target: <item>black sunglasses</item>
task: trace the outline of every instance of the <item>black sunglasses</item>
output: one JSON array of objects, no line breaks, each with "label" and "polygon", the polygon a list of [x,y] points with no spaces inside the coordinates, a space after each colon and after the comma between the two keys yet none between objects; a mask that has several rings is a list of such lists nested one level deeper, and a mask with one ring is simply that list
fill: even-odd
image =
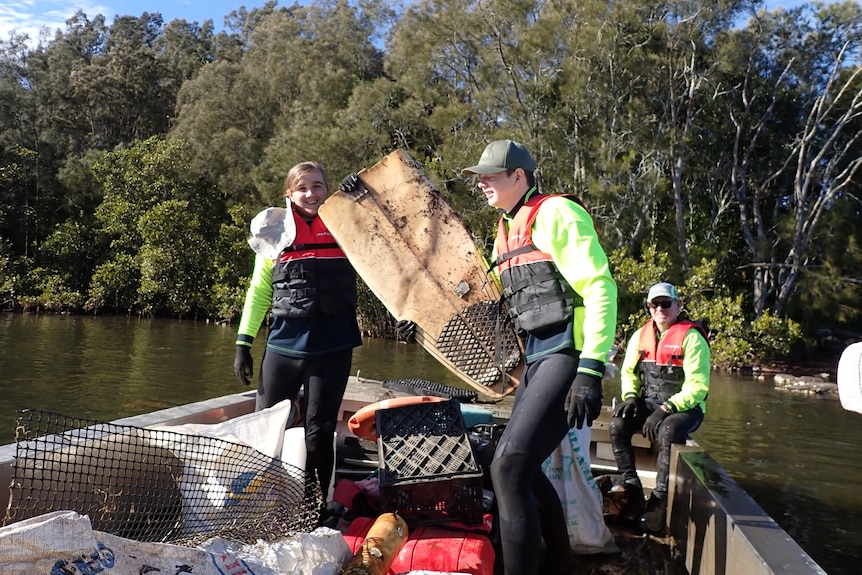
[{"label": "black sunglasses", "polygon": [[648,305],[650,308],[655,309],[659,308],[668,309],[672,306],[674,300],[664,300],[657,302],[649,302]]}]

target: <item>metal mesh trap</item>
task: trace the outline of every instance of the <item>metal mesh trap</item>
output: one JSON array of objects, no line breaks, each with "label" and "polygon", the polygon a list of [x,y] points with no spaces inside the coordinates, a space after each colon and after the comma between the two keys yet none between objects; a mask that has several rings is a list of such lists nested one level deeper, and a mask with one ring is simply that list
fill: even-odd
[{"label": "metal mesh trap", "polygon": [[217,535],[245,543],[274,540],[294,532],[309,532],[317,526],[323,501],[317,479],[311,474],[260,453],[249,446],[211,437],[106,423],[36,410],[25,410],[17,417],[16,448],[10,499],[3,525],[55,511],[70,510],[89,516],[93,529],[134,540],[193,545]]},{"label": "metal mesh trap", "polygon": [[394,380],[385,380],[382,384],[383,388],[418,396],[425,395],[452,399],[456,399],[463,403],[467,403],[475,401],[478,397],[478,392],[420,379],[409,378]]},{"label": "metal mesh trap", "polygon": [[[449,320],[437,339],[436,346],[447,359],[465,374],[483,385],[493,385],[500,377],[500,367],[507,372],[515,368],[521,361],[521,351],[517,337],[511,323],[497,329],[499,312],[498,301],[483,301],[470,306]],[[495,355],[499,345],[502,366],[495,365]]]}]

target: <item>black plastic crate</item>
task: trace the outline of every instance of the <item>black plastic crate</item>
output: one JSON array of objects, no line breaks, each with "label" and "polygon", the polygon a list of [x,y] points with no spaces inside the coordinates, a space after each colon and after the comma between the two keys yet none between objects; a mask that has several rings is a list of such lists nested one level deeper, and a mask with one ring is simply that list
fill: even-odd
[{"label": "black plastic crate", "polygon": [[380,471],[379,483],[384,510],[398,512],[410,524],[424,524],[455,520],[476,524],[482,520],[482,470],[478,465],[468,437],[458,401],[450,400],[436,403],[425,403],[377,411],[378,446]]},{"label": "black plastic crate", "polygon": [[382,463],[380,484],[388,485],[404,480],[426,478],[436,478],[480,471],[468,437],[458,400],[438,401],[378,410],[376,414],[379,459]]},{"label": "black plastic crate", "polygon": [[466,474],[445,479],[423,479],[406,481],[387,486],[381,485],[380,489],[383,511],[396,512],[412,527],[420,525],[438,524],[450,521],[459,521],[468,525],[477,525],[482,523],[483,515],[482,499],[483,493],[483,474],[479,472],[474,474]]}]

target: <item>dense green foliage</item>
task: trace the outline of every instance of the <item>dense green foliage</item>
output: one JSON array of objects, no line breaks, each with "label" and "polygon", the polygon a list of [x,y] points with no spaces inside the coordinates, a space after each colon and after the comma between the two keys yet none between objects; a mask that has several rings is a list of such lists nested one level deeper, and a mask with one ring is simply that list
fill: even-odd
[{"label": "dense green foliage", "polygon": [[[263,207],[280,204],[282,179],[291,165],[310,158],[324,163],[334,183],[400,147],[412,155],[460,213],[483,249],[491,243],[496,215],[459,173],[491,139],[510,137],[525,143],[535,154],[544,191],[578,193],[590,207],[620,286],[620,341],[643,321],[643,295],[653,282],[667,279],[681,286],[689,316],[710,324],[715,358],[729,365],[790,353],[803,338],[821,328],[852,329],[860,320],[862,137],[862,7],[854,0],[766,12],[760,0],[592,2],[513,0],[420,0],[398,8],[383,0],[322,0],[305,6],[242,8],[226,16],[226,28],[216,33],[213,23],[164,22],[159,14],[118,17],[112,25],[79,12],[51,37],[0,39],[0,305],[74,312],[168,315],[230,321],[239,315],[253,255],[245,242],[250,218]],[[392,321],[367,289],[361,290],[361,320],[366,334],[385,335]]]}]

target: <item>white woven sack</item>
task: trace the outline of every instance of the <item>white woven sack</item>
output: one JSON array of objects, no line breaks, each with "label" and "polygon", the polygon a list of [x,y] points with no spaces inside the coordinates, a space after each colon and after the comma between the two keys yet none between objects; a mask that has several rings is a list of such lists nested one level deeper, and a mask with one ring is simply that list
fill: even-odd
[{"label": "white woven sack", "polygon": [[560,498],[565,515],[570,542],[573,551],[579,554],[611,553],[619,551],[612,534],[604,521],[602,505],[602,495],[592,475],[589,454],[589,448],[591,435],[589,427],[584,426],[580,429],[573,428],[542,466],[543,471],[553,484]]},{"label": "white woven sack", "polygon": [[234,544],[221,539],[213,539],[199,549],[159,543],[140,542],[93,530],[88,517],[69,511],[58,511],[15,523],[0,529],[0,574],[15,575],[85,573],[111,575],[126,575],[142,573],[176,573],[179,566],[196,575],[335,575],[353,554],[339,531],[320,527],[310,534],[297,534],[287,539],[272,543],[259,542],[254,545]]}]

